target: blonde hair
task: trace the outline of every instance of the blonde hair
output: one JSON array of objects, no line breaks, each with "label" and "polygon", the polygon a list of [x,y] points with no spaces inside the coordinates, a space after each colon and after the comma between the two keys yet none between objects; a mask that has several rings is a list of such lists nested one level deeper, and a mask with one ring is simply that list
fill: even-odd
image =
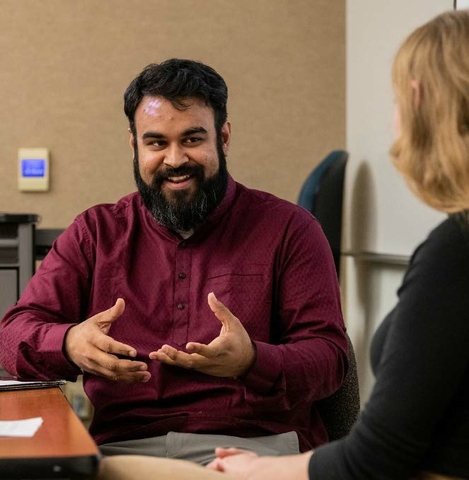
[{"label": "blonde hair", "polygon": [[[390,150],[395,166],[405,178],[413,192],[427,204],[439,210],[451,213],[469,209],[469,10],[445,12],[414,31],[404,42],[398,51],[393,64],[392,77],[401,119],[401,132]],[[411,85],[414,80],[417,84],[416,89]]]}]

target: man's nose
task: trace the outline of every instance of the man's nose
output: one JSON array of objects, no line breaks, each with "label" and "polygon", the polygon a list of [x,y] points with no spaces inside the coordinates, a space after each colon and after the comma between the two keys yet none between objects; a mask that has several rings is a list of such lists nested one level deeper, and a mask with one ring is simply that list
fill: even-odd
[{"label": "man's nose", "polygon": [[166,155],[164,161],[165,165],[170,166],[174,168],[177,168],[188,162],[189,160],[184,148],[178,145],[173,145],[167,150]]}]

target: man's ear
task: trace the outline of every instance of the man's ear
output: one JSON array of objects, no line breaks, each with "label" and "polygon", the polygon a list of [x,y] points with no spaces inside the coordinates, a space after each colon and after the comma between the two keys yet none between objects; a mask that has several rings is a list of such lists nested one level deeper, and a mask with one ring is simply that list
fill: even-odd
[{"label": "man's ear", "polygon": [[225,155],[227,155],[230,142],[231,134],[231,126],[230,122],[227,121],[222,127],[221,134],[223,151]]},{"label": "man's ear", "polygon": [[133,134],[130,128],[128,128],[128,131],[130,135],[129,138],[129,142],[131,150],[132,150],[133,156],[135,156],[134,145],[135,139]]},{"label": "man's ear", "polygon": [[413,91],[414,106],[417,107],[420,105],[422,98],[422,91],[420,82],[416,80],[411,80],[411,87]]}]

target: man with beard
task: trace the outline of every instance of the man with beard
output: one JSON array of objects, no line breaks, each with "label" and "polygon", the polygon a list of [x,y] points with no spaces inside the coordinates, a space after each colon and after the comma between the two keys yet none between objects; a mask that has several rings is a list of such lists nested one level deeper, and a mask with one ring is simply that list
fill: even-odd
[{"label": "man with beard", "polygon": [[124,94],[124,109],[128,119],[137,191],[110,205],[98,205],[82,213],[55,243],[19,301],[2,320],[0,361],[9,372],[22,377],[75,379],[82,372],[84,388],[95,409],[90,431],[105,455],[128,453],[185,458],[204,464],[214,458],[214,446],[223,445],[250,449],[260,454],[289,454],[307,450],[327,441],[326,431],[313,403],[338,389],[347,370],[347,348],[334,264],[329,246],[316,220],[304,209],[266,193],[249,189],[234,181],[225,168],[232,127],[227,120],[227,87],[217,71],[199,62],[172,59],[147,66],[131,83]]}]

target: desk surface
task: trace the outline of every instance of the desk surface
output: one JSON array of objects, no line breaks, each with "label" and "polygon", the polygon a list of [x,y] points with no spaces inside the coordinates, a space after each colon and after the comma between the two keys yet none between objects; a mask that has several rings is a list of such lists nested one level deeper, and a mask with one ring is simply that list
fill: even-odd
[{"label": "desk surface", "polygon": [[85,427],[75,413],[61,390],[57,387],[43,389],[10,391],[0,392],[0,420],[17,420],[41,416],[44,422],[34,436],[30,438],[20,438],[0,437],[0,470],[2,478],[16,478],[23,478],[27,475],[31,478],[82,478],[88,476],[94,472],[97,466],[99,458],[99,450]]}]

